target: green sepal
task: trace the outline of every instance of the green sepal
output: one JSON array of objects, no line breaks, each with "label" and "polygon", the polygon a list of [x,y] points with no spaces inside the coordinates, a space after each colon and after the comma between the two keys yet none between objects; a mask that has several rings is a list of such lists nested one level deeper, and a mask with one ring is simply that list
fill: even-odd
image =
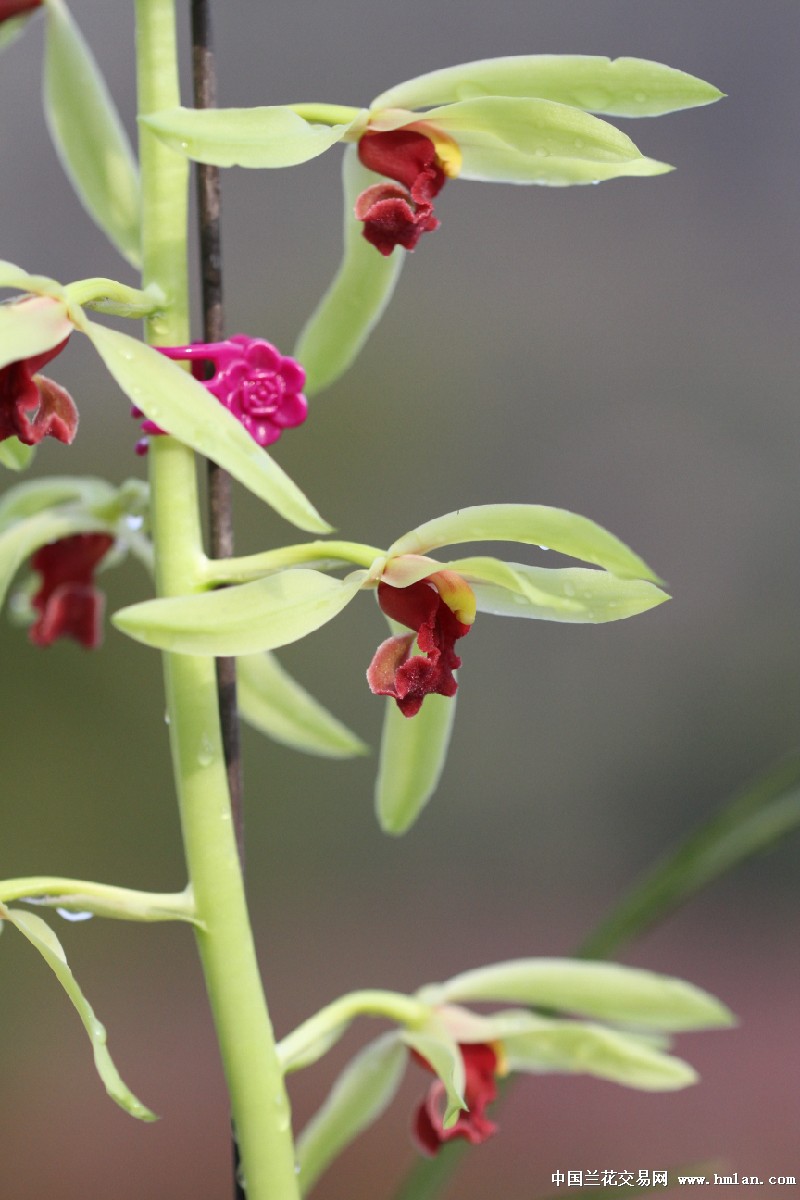
[{"label": "green sepal", "polygon": [[510,1071],[582,1073],[626,1086],[648,1091],[667,1091],[679,1089],[697,1081],[697,1072],[680,1058],[664,1053],[641,1037],[588,1022],[534,1018],[535,1026],[526,1032],[515,1032],[504,1038],[502,1043],[504,1064]]},{"label": "green sepal", "polygon": [[270,505],[288,521],[309,532],[327,532],[331,529],[297,486],[233,416],[197,381],[183,369],[148,345],[118,331],[105,328],[84,318],[81,327],[93,343],[108,369],[123,391],[145,415],[191,448],[216,462],[253,493]]},{"label": "green sepal", "polygon": [[0,464],[13,471],[21,471],[30,466],[35,455],[36,446],[23,444],[18,438],[11,436],[0,443]]},{"label": "green sepal", "polygon": [[367,572],[355,572],[342,581],[313,570],[298,569],[277,573],[256,581],[213,592],[188,596],[156,599],[124,608],[114,615],[111,622],[124,633],[144,644],[178,653],[221,656],[251,654],[289,644],[306,636],[336,616],[351,600],[363,584]]},{"label": "green sepal", "polygon": [[[628,175],[655,175],[670,170],[669,166],[644,157],[630,138],[610,124],[579,109],[545,100],[489,96],[434,108],[423,114],[424,121],[453,138],[461,151],[460,178],[480,181],[539,184],[553,186],[590,183]],[[420,120],[416,115],[391,111],[371,118],[371,129],[393,129],[410,123],[409,118]]]},{"label": "green sepal", "polygon": [[89,48],[62,0],[46,0],[47,17],[44,74],[44,100],[46,120],[60,161],[76,193],[93,220],[126,259],[136,267],[140,262],[140,189],[138,171],[131,147],[106,84]]},{"label": "green sepal", "polygon": [[395,1032],[390,1032],[371,1042],[355,1056],[338,1077],[324,1103],[299,1136],[296,1147],[300,1184],[303,1195],[307,1194],[327,1166],[364,1130],[374,1123],[386,1109],[398,1090],[407,1062],[407,1051]]},{"label": "green sepal", "polygon": [[550,569],[503,562],[490,558],[468,558],[449,562],[446,567],[460,574],[469,582],[475,595],[478,611],[496,615],[579,623],[605,623],[638,615],[664,602],[670,596],[648,581],[622,579],[605,571],[582,568]]},{"label": "green sepal", "polygon": [[38,951],[55,974],[77,1011],[91,1041],[96,1069],[110,1097],[129,1114],[143,1121],[154,1121],[157,1117],[137,1099],[122,1081],[107,1049],[106,1042],[106,1031],[83,994],[72,973],[60,942],[47,924],[37,915],[20,910],[6,908],[0,904],[0,920],[8,920]]},{"label": "green sepal", "polygon": [[427,695],[418,713],[410,718],[405,717],[391,698],[387,699],[375,792],[377,818],[383,831],[395,835],[403,834],[411,827],[436,789],[445,763],[455,714],[456,698],[436,695]]},{"label": "green sepal", "polygon": [[12,363],[44,353],[65,340],[72,332],[73,326],[67,314],[67,306],[62,300],[48,296],[33,296],[20,301],[0,305],[0,368]]},{"label": "green sepal", "polygon": [[714,102],[724,95],[718,89],[698,78],[660,63],[642,59],[576,55],[523,55],[480,60],[434,71],[398,85],[381,94],[373,103],[373,109],[387,107],[420,108],[489,95],[540,98],[607,115],[636,117],[658,115]]},{"label": "green sepal", "polygon": [[[285,105],[260,107],[199,110],[181,107],[149,114],[139,118],[140,122],[169,147],[193,160],[222,167],[281,168],[297,165],[318,156],[345,137],[355,121],[331,125],[309,122]],[[360,110],[353,110],[356,120]]]},{"label": "green sepal", "polygon": [[444,1129],[451,1128],[458,1118],[459,1113],[467,1108],[464,1098],[465,1076],[464,1062],[457,1044],[441,1022],[432,1022],[425,1030],[404,1029],[400,1035],[403,1041],[425,1059],[444,1086],[446,1095],[446,1103],[443,1122]]},{"label": "green sepal", "polygon": [[733,1023],[732,1014],[719,1000],[692,984],[646,970],[607,963],[595,963],[569,959],[537,958],[503,962],[465,972],[443,983],[421,989],[418,994],[421,1001],[435,1005],[450,1003],[487,1002],[516,1003],[565,1011],[581,1016],[667,1031],[674,1031],[723,1027]]},{"label": "green sepal", "polygon": [[307,374],[306,393],[313,394],[330,385],[345,372],[357,356],[390,300],[405,258],[404,251],[397,249],[388,257],[381,254],[363,238],[363,224],[354,217],[354,207],[357,195],[380,178],[362,166],[357,156],[356,147],[350,146],[345,150],[343,166],[344,212],[344,248],[342,261],[332,283],[303,329],[292,353],[301,362]]},{"label": "green sepal", "polygon": [[425,554],[429,551],[446,545],[475,541],[511,541],[540,546],[599,566],[621,578],[648,580],[655,583],[661,582],[641,559],[616,537],[589,519],[561,509],[547,506],[516,504],[494,504],[464,508],[427,522],[401,537],[387,551],[388,557],[404,554]]},{"label": "green sepal", "polygon": [[275,740],[305,753],[334,758],[345,758],[369,753],[368,747],[297,682],[269,652],[239,657],[237,661],[237,695],[241,715],[246,722]]}]

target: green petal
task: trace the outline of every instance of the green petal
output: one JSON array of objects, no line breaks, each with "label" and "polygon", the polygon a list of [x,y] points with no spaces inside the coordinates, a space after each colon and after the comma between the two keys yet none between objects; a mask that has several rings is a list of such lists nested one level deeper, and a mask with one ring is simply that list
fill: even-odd
[{"label": "green petal", "polygon": [[15,18],[7,18],[0,26],[0,51],[11,45],[20,35],[24,29],[29,19],[29,14],[25,14]]},{"label": "green petal", "polygon": [[622,578],[642,579],[659,582],[658,577],[625,544],[591,520],[565,510],[542,505],[496,504],[464,508],[427,522],[401,537],[387,551],[388,557],[404,554],[425,554],[432,549],[447,545],[475,541],[510,541],[541,546],[599,566]]},{"label": "green petal", "polygon": [[26,469],[31,463],[37,447],[23,444],[15,437],[9,437],[0,443],[0,464],[14,471],[20,471]]},{"label": "green petal", "polygon": [[402,1040],[426,1060],[445,1087],[446,1095],[446,1107],[443,1119],[444,1129],[451,1127],[456,1121],[460,1112],[467,1108],[464,1098],[465,1074],[463,1058],[454,1039],[446,1031],[443,1026],[423,1031],[405,1029],[401,1034]]},{"label": "green petal", "polygon": [[10,363],[41,354],[62,342],[71,334],[73,327],[67,315],[66,305],[60,300],[49,297],[35,297],[17,302],[0,305],[0,368]]},{"label": "green petal", "polygon": [[376,182],[379,177],[365,169],[358,160],[356,148],[352,146],[345,151],[343,167],[344,211],[344,249],[342,262],[332,283],[302,331],[293,352],[307,372],[307,394],[313,394],[330,385],[346,371],[355,359],[381,316],[392,294],[405,258],[404,252],[396,249],[390,256],[381,255],[362,235],[363,223],[356,219],[353,212],[356,199],[365,188]]},{"label": "green petal", "polygon": [[610,59],[602,56],[565,55],[522,55],[481,60],[434,71],[389,89],[373,102],[373,109],[388,107],[417,108],[491,95],[545,99],[587,110],[619,116],[652,116],[714,102],[723,95],[717,88],[691,75],[659,63],[637,58]]},{"label": "green petal", "polygon": [[341,1072],[325,1102],[300,1135],[296,1147],[300,1183],[303,1194],[307,1193],[325,1169],[355,1137],[380,1117],[397,1092],[407,1063],[407,1051],[395,1033],[389,1033],[368,1044]]},{"label": "green petal", "polygon": [[354,122],[331,125],[308,122],[289,107],[271,106],[265,107],[197,110],[180,107],[143,116],[139,121],[171,148],[196,161],[225,167],[238,166],[250,168],[279,168],[297,165],[320,155],[346,135]]},{"label": "green petal", "polygon": [[636,1036],[583,1022],[540,1019],[540,1028],[535,1031],[513,1034],[503,1040],[504,1059],[511,1071],[581,1073],[647,1091],[666,1091],[679,1089],[697,1081],[697,1075],[693,1068],[680,1059],[664,1053]]},{"label": "green petal", "polygon": [[86,320],[82,326],[122,390],[145,415],[191,448],[216,462],[253,493],[269,504],[283,517],[300,528],[312,532],[326,532],[330,529],[297,486],[274,461],[250,436],[239,422],[187,372],[149,346],[129,336]]},{"label": "green petal", "polygon": [[355,572],[342,581],[316,571],[298,569],[281,572],[256,581],[213,592],[183,597],[155,599],[124,608],[112,618],[113,624],[134,639],[147,645],[180,653],[218,656],[245,655],[275,648],[299,640],[329,621],[348,604],[363,584],[367,572]]},{"label": "green petal", "polygon": [[83,506],[85,510],[95,510],[112,504],[118,495],[118,489],[103,480],[91,477],[50,476],[25,482],[8,490],[0,500],[0,530],[25,517],[31,516],[54,506],[69,504]]},{"label": "green petal", "polygon": [[239,657],[237,661],[237,692],[241,715],[248,723],[275,740],[306,753],[336,758],[344,758],[368,753],[367,746],[292,678],[270,653]]},{"label": "green petal", "polygon": [[623,580],[605,571],[581,568],[549,569],[513,563],[503,563],[487,557],[451,561],[447,566],[468,579],[476,598],[478,611],[504,616],[530,618],[579,623],[600,623],[618,620],[640,614],[670,598],[655,585],[643,580]]},{"label": "green petal", "polygon": [[57,153],[77,195],[95,222],[128,261],[135,266],[140,263],[140,193],[138,171],[130,145],[105,82],[87,44],[61,0],[46,0],[47,19],[44,76],[45,115]]},{"label": "green petal", "polygon": [[593,963],[576,960],[540,958],[508,961],[466,972],[442,984],[423,989],[419,994],[421,999],[432,1004],[484,1001],[515,1003],[561,1010],[584,1016],[668,1031],[711,1028],[729,1025],[734,1021],[728,1009],[708,993],[687,982],[645,970],[606,963]]},{"label": "green petal", "polygon": [[[578,109],[544,100],[491,96],[447,105],[424,113],[424,119],[451,136],[458,144],[462,157],[460,178],[487,181],[542,184],[555,186],[588,183],[626,175],[645,175],[662,173],[671,168],[644,157],[629,137],[608,123]],[[390,128],[407,123],[407,117],[390,115],[372,121],[373,128]]]},{"label": "green petal", "polygon": [[78,1012],[92,1044],[96,1069],[110,1097],[127,1112],[140,1120],[152,1121],[157,1118],[130,1091],[122,1081],[106,1047],[106,1030],[97,1018],[78,985],[67,962],[62,946],[49,926],[37,915],[19,910],[9,910],[0,905],[0,917],[11,922],[41,954],[47,964],[53,971]]},{"label": "green petal", "polygon": [[392,699],[388,699],[381,743],[379,769],[376,785],[376,809],[379,822],[384,832],[397,835],[404,833],[409,829],[435,791],[445,763],[455,712],[455,697],[428,695],[416,716],[405,718]]}]

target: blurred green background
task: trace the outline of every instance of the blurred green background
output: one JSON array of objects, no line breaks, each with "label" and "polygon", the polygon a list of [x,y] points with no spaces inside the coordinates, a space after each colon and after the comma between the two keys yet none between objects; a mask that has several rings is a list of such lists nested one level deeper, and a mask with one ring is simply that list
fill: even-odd
[{"label": "blurred green background", "polygon": [[[383,4],[278,0],[216,6],[221,104],[238,105],[315,100],[361,104],[392,83],[443,65],[506,53],[560,52],[647,56],[705,77],[730,95],[721,105],[651,121],[622,123],[645,153],[678,166],[671,176],[566,190],[451,183],[436,206],[443,225],[408,261],[393,305],[353,370],[312,404],[309,424],[283,439],[276,456],[345,537],[384,544],[422,520],[470,503],[521,501],[559,505],[593,517],[631,544],[668,582],[673,602],[633,621],[594,629],[480,618],[465,647],[455,739],[439,795],[410,834],[397,842],[380,836],[371,811],[375,758],[335,764],[306,759],[245,733],[249,886],[274,1020],[281,1034],[329,998],[356,985],[406,988],[502,957],[568,953],[637,874],[744,782],[796,745],[799,714],[798,531],[797,139],[799,6],[792,0],[561,0]],[[80,1025],[46,968],[12,930],[0,941],[1,1195],[4,1200],[214,1200],[229,1195],[226,1101],[192,940],[185,929],[92,922],[58,929],[128,1083],[163,1120],[138,1126],[104,1098]],[[630,952],[627,961],[687,977],[719,994],[742,1019],[737,1031],[682,1039],[678,1047],[704,1074],[692,1091],[656,1098],[574,1078],[525,1080],[502,1116],[502,1134],[471,1156],[451,1195],[526,1200],[547,1190],[552,1171],[587,1168],[649,1170],[714,1158],[730,1172],[798,1175],[796,840],[727,880]],[[158,657],[110,630],[100,655],[64,643],[40,652],[6,622],[2,630],[2,876],[55,872],[165,891],[183,885],[181,847],[170,785]],[[279,174],[233,171],[224,177],[227,328],[267,337],[287,351],[339,261],[339,151],[314,162]],[[0,62],[0,256],[61,279],[107,274],[134,280],[94,230],[56,165],[38,104],[42,31],[38,18]],[[384,704],[367,693],[363,672],[386,626],[367,596],[283,659],[300,679],[375,746]],[[142,472],[127,404],[77,338],[56,371],[78,400],[83,422],[74,447],[43,446],[35,471],[103,474],[115,481]],[[321,1200],[382,1198],[413,1157],[406,1133],[412,1105],[427,1084],[415,1069],[396,1106],[318,1187]],[[128,122],[134,113],[133,5],[75,0],[73,7]],[[246,496],[236,495],[242,552],[294,539],[294,532]],[[343,1056],[302,1075],[292,1089],[300,1121],[312,1113]],[[148,593],[143,576],[130,566],[107,578],[110,608]]]}]

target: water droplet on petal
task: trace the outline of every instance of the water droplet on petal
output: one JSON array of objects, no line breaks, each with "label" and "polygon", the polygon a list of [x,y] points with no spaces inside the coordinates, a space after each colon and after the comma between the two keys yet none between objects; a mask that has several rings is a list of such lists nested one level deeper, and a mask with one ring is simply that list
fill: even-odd
[{"label": "water droplet on petal", "polygon": [[80,910],[81,911],[75,911],[56,906],[56,913],[65,920],[72,922],[80,922],[90,920],[94,915],[92,912]]}]

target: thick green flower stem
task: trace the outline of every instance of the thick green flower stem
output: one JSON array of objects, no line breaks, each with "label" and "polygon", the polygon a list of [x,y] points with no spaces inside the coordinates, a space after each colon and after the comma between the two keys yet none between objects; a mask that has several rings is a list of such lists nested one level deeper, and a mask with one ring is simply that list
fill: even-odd
[{"label": "thick green flower stem", "polygon": [[[165,676],[173,763],[189,877],[194,894],[198,944],[227,1080],[248,1200],[295,1200],[299,1197],[288,1103],[256,958],[233,829],[220,729],[216,676],[213,658],[165,654]],[[142,129],[139,146],[143,189],[143,284],[159,286],[167,298],[167,307],[147,321],[147,339],[154,344],[183,344],[189,340],[187,268],[187,162]],[[150,455],[153,502],[152,518],[158,595],[185,595],[198,589],[198,566],[203,557],[194,455],[169,437],[153,438]],[[174,0],[136,0],[140,113],[179,105]]]}]

